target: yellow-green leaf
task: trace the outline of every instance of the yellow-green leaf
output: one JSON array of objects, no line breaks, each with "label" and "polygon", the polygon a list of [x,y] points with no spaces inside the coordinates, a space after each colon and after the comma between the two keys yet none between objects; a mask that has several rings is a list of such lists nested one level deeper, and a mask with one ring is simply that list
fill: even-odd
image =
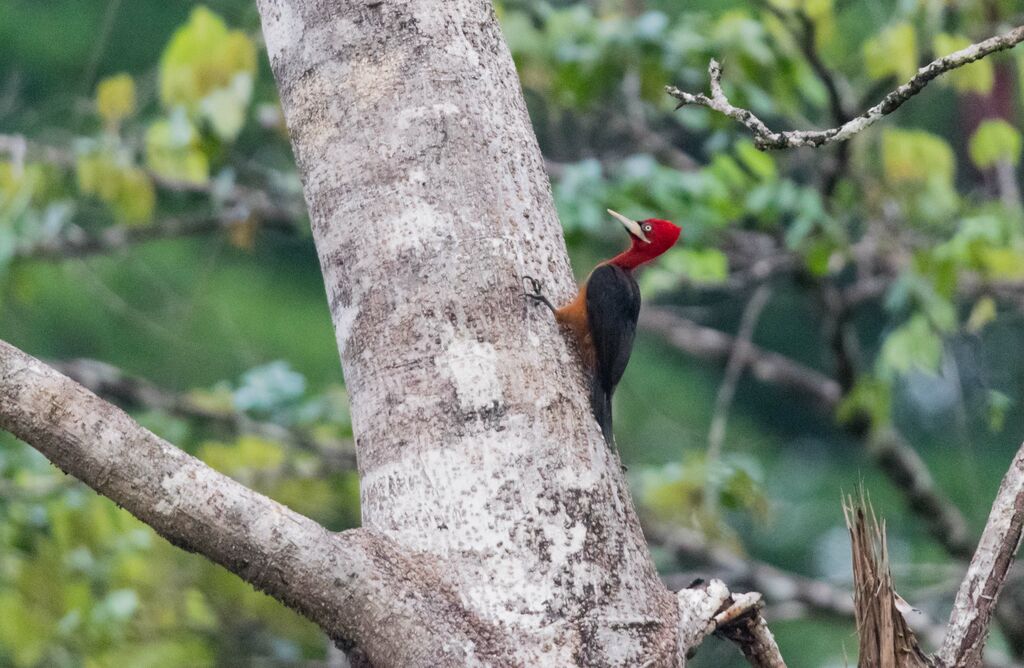
[{"label": "yellow-green leaf", "polygon": [[955,169],[955,157],[952,149],[946,141],[939,136],[920,130],[908,130],[889,128],[882,133],[882,161],[886,180],[895,185],[908,184],[925,184],[933,179],[951,187]]},{"label": "yellow-green leaf", "polygon": [[918,69],[918,52],[915,28],[909,22],[900,22],[891,25],[866,42],[863,47],[863,55],[868,76],[878,79],[894,76],[902,80],[911,79]]},{"label": "yellow-green leaf", "polygon": [[280,444],[251,435],[240,436],[234,444],[207,442],[199,450],[199,458],[217,470],[240,477],[245,477],[255,472],[275,470],[282,465],[285,459],[285,451]]},{"label": "yellow-green leaf", "polygon": [[978,333],[987,325],[996,319],[997,313],[997,307],[993,298],[986,296],[978,300],[973,307],[966,325],[967,331],[971,333]]},{"label": "yellow-green leaf", "polygon": [[970,140],[969,151],[972,160],[977,167],[984,169],[994,166],[999,161],[1004,160],[1013,165],[1017,165],[1020,159],[1021,145],[1021,134],[1017,129],[1002,119],[992,119],[982,122]]},{"label": "yellow-green leaf", "polygon": [[133,165],[123,165],[112,154],[101,152],[78,156],[76,163],[76,180],[81,194],[95,196],[109,206],[119,220],[129,225],[150,222],[155,208],[156,199],[155,190],[151,178],[143,169]]},{"label": "yellow-green leaf", "polygon": [[256,48],[252,41],[241,31],[229,31],[224,21],[207,7],[200,5],[193,10],[187,23],[175,32],[163,54],[160,63],[160,99],[169,108],[181,105],[193,113],[203,98],[218,89],[229,87],[236,74],[245,73],[253,77],[256,72]]},{"label": "yellow-green leaf", "polygon": [[[984,58],[975,62],[956,69],[942,76],[939,80],[950,85],[959,92],[970,92],[983,95],[990,93],[996,76],[990,59]],[[952,35],[940,32],[933,40],[933,48],[937,56],[945,56],[971,45],[971,40],[963,35]]]},{"label": "yellow-green leaf", "polygon": [[120,188],[112,205],[115,212],[121,220],[128,224],[141,224],[151,221],[155,208],[156,198],[154,186],[148,174],[142,169],[135,167],[122,171]]},{"label": "yellow-green leaf", "polygon": [[933,373],[937,372],[942,356],[942,341],[923,314],[915,314],[903,325],[890,333],[886,338],[879,353],[878,366],[878,376],[884,380],[891,380],[895,375],[905,373],[913,369]]},{"label": "yellow-green leaf", "polygon": [[171,118],[155,121],[146,132],[146,163],[153,172],[164,178],[191,183],[202,184],[209,180],[209,163],[207,157],[200,147],[198,133],[190,121],[181,114],[172,114]]},{"label": "yellow-green leaf", "polygon": [[769,153],[758,150],[750,140],[744,140],[737,142],[735,148],[736,154],[742,164],[761,180],[774,180],[777,176],[777,171],[774,158]]},{"label": "yellow-green leaf", "polygon": [[681,274],[685,276],[692,282],[698,284],[716,284],[724,282],[728,276],[728,261],[725,255],[720,250],[712,248],[705,249],[684,247],[675,249],[665,258],[664,265],[677,275]]},{"label": "yellow-green leaf", "polygon": [[26,164],[16,165],[8,161],[0,161],[0,220],[13,209],[26,207],[32,202],[42,199],[41,195],[45,189],[45,177],[43,167],[37,164]]},{"label": "yellow-green leaf", "polygon": [[1024,278],[1024,252],[1013,248],[1006,248],[990,247],[978,249],[977,253],[986,276],[993,279],[1016,280]]},{"label": "yellow-green leaf", "polygon": [[136,104],[136,95],[134,81],[130,75],[123,73],[103,79],[98,85],[96,92],[96,106],[99,114],[108,126],[116,126],[135,112]]}]

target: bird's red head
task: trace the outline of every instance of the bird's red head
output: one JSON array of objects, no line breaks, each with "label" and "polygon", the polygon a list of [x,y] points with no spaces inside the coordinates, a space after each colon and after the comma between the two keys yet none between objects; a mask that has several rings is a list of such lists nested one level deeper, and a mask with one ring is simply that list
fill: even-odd
[{"label": "bird's red head", "polygon": [[616,218],[630,232],[631,246],[628,250],[613,258],[609,262],[625,269],[633,269],[654,259],[668,250],[675,244],[681,233],[681,228],[667,220],[655,219],[648,219],[641,221],[635,221],[611,210],[607,212]]}]

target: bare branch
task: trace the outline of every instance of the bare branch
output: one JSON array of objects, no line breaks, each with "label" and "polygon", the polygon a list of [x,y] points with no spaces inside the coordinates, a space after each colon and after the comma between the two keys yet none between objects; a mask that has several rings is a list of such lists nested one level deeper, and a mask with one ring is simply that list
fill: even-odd
[{"label": "bare branch", "polygon": [[752,666],[763,668],[785,668],[785,664],[772,635],[760,614],[764,604],[759,593],[732,594],[721,580],[698,581],[678,591],[679,618],[678,657],[687,657],[709,634],[718,633],[738,644]]},{"label": "bare branch", "polygon": [[909,507],[924,524],[930,534],[953,558],[968,559],[972,552],[973,548],[970,528],[959,508],[937,487],[926,464],[914,448],[894,429],[886,428],[871,436],[867,445],[871,457],[897,490],[903,495]]},{"label": "bare branch", "polygon": [[996,52],[1011,48],[1024,40],[1024,26],[1019,26],[1005,34],[993,37],[937,59],[919,69],[916,75],[883,98],[880,102],[859,116],[837,127],[818,131],[798,131],[776,132],[771,129],[751,111],[733,106],[728,100],[721,88],[721,65],[714,59],[710,60],[709,71],[711,95],[689,93],[672,86],[665,87],[668,94],[679,100],[678,108],[688,105],[704,106],[731,117],[745,126],[752,133],[755,145],[761,150],[772,150],[808,146],[816,147],[846,140],[874,124],[884,116],[894,111],[919,92],[931,81],[943,73],[963,66]]},{"label": "bare branch", "polygon": [[938,656],[940,666],[972,666],[980,663],[991,619],[999,595],[1020,543],[1024,524],[1024,445],[1021,446],[1002,481],[980,541],[955,601],[949,622],[947,635]]},{"label": "bare branch", "polygon": [[230,231],[233,227],[256,224],[261,227],[278,230],[290,234],[297,233],[297,226],[293,221],[281,218],[267,218],[255,223],[245,216],[225,214],[186,218],[166,218],[144,226],[115,225],[104,229],[96,234],[89,234],[77,227],[72,227],[60,236],[38,243],[17,248],[14,254],[15,258],[53,260],[82,257],[125,249],[149,241],[197,236],[220,231]]},{"label": "bare branch", "polygon": [[255,434],[268,439],[314,453],[318,456],[327,471],[354,471],[356,467],[354,445],[350,440],[315,438],[304,430],[255,419],[241,411],[211,408],[196,401],[188,395],[169,391],[141,378],[133,376],[114,366],[96,360],[76,359],[67,361],[51,362],[51,366],[100,396],[124,407],[162,411],[180,417],[216,425],[234,433]]},{"label": "bare branch", "polygon": [[[755,378],[764,383],[781,387],[804,395],[818,404],[823,411],[833,411],[842,397],[839,384],[820,372],[805,366],[786,357],[751,344],[748,359],[748,367]],[[704,326],[660,308],[645,308],[641,313],[640,324],[646,330],[660,334],[673,346],[687,354],[704,359],[720,362],[726,362],[735,345],[735,337],[715,329]]]},{"label": "bare branch", "polygon": [[799,602],[819,612],[851,618],[854,613],[852,593],[835,587],[825,582],[783,570],[765,562],[744,557],[724,547],[709,543],[705,537],[690,529],[655,525],[645,525],[645,534],[651,543],[670,551],[678,560],[698,562],[718,569],[722,576],[734,586],[740,586],[761,592],[769,603]]},{"label": "bare branch", "polygon": [[761,614],[763,603],[758,596],[757,601],[741,614],[728,621],[720,624],[716,633],[732,641],[738,645],[750,664],[756,668],[787,668],[774,637]]},{"label": "bare branch", "polygon": [[421,557],[412,558],[389,538],[363,528],[335,534],[278,503],[239,484],[140,427],[129,416],[56,371],[6,343],[0,341],[0,426],[39,450],[56,465],[119,504],[177,546],[204,555],[319,624],[337,643],[359,645],[375,665],[509,665],[510,654],[496,630],[467,610],[435,565]]}]

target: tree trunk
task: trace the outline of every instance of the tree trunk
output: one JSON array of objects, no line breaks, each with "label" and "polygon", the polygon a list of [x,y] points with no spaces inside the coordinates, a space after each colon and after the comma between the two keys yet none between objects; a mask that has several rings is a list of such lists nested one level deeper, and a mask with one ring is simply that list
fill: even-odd
[{"label": "tree trunk", "polygon": [[488,0],[259,0],[263,28],[305,191],[351,403],[360,470],[363,526],[383,533],[435,565],[475,616],[506,633],[522,665],[670,665],[677,662],[678,603],[660,582],[651,562],[616,454],[608,447],[591,415],[578,366],[546,309],[533,308],[521,296],[523,274],[541,278],[555,302],[570,295],[572,282],[563,239],[513,64]]}]

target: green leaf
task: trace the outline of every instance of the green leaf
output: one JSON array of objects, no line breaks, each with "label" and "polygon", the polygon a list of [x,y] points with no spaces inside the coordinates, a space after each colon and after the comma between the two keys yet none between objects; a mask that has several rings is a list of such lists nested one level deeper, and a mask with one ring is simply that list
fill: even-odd
[{"label": "green leaf", "polygon": [[701,249],[684,247],[675,249],[665,257],[663,263],[665,267],[683,275],[691,282],[699,284],[718,284],[724,282],[728,277],[728,259],[722,251],[714,248]]},{"label": "green leaf", "polygon": [[917,370],[929,373],[936,373],[942,358],[942,340],[923,314],[915,314],[905,324],[891,332],[886,338],[882,346],[877,364],[879,378],[890,382],[897,374],[904,374],[912,370]]},{"label": "green leaf", "polygon": [[[947,83],[959,92],[974,93],[981,95],[987,95],[992,89],[995,78],[994,68],[990,59],[984,58],[975,62],[949,72],[939,78],[940,82]],[[940,32],[933,40],[933,48],[937,56],[947,55],[971,45],[973,41],[962,35],[952,35]]]},{"label": "green leaf", "polygon": [[1013,407],[1013,403],[1010,398],[1005,394],[996,390],[989,390],[986,399],[986,403],[988,426],[991,432],[996,433],[1002,431],[1008,411]]},{"label": "green leaf", "polygon": [[967,331],[974,334],[978,333],[997,318],[997,307],[993,298],[989,296],[985,296],[978,300],[975,304],[972,309],[966,325]]},{"label": "green leaf", "polygon": [[285,451],[280,444],[251,435],[246,435],[238,438],[233,444],[214,442],[203,443],[197,456],[209,465],[217,470],[242,479],[246,479],[256,472],[272,471],[280,467],[285,459]]},{"label": "green leaf", "polygon": [[296,400],[304,394],[306,389],[306,380],[303,375],[293,370],[287,362],[278,360],[249,370],[242,377],[240,386],[234,393],[234,403],[237,409],[245,411],[271,411]]},{"label": "green leaf", "polygon": [[99,114],[108,126],[116,126],[135,112],[136,102],[135,83],[130,75],[123,73],[106,78],[99,82],[96,92],[96,106]]},{"label": "green leaf", "polygon": [[868,76],[874,79],[881,79],[894,76],[902,80],[908,80],[916,74],[918,67],[918,52],[915,28],[908,22],[899,22],[889,26],[863,45],[863,55]]},{"label": "green leaf", "polygon": [[878,428],[889,424],[891,420],[891,385],[876,377],[868,375],[859,378],[852,389],[843,399],[837,407],[836,416],[841,423],[848,423],[863,416],[867,417],[873,427]]},{"label": "green leaf", "polygon": [[144,224],[151,220],[155,209],[156,197],[154,186],[148,174],[140,168],[131,168],[121,172],[121,179],[120,188],[116,198],[112,203],[112,207],[117,217],[127,224],[131,225]]},{"label": "green leaf", "polygon": [[1017,165],[1020,159],[1021,145],[1021,134],[1017,129],[1002,119],[992,119],[982,122],[970,140],[969,151],[972,162],[978,167],[982,169],[994,166],[997,162],[1006,161],[1013,165]]},{"label": "green leaf", "polygon": [[977,255],[986,277],[995,279],[1012,280],[1024,278],[1024,250],[1013,248],[990,247],[978,249]]},{"label": "green leaf", "polygon": [[955,169],[955,157],[952,149],[943,138],[922,130],[907,130],[895,128],[887,128],[882,135],[882,156],[883,168],[886,180],[895,185],[906,184],[925,184],[933,180],[951,188]]},{"label": "green leaf", "polygon": [[204,629],[215,629],[217,625],[217,616],[208,603],[205,595],[199,589],[191,588],[185,592],[185,613],[188,624],[192,627]]},{"label": "green leaf", "polygon": [[747,167],[753,174],[763,181],[773,180],[777,178],[777,171],[774,158],[768,153],[758,150],[750,140],[743,140],[736,143],[735,150],[737,156],[743,165]]},{"label": "green leaf", "polygon": [[811,273],[817,276],[824,276],[828,274],[830,270],[830,262],[837,248],[836,244],[828,238],[821,238],[807,244],[803,252],[803,257],[805,265]]}]

